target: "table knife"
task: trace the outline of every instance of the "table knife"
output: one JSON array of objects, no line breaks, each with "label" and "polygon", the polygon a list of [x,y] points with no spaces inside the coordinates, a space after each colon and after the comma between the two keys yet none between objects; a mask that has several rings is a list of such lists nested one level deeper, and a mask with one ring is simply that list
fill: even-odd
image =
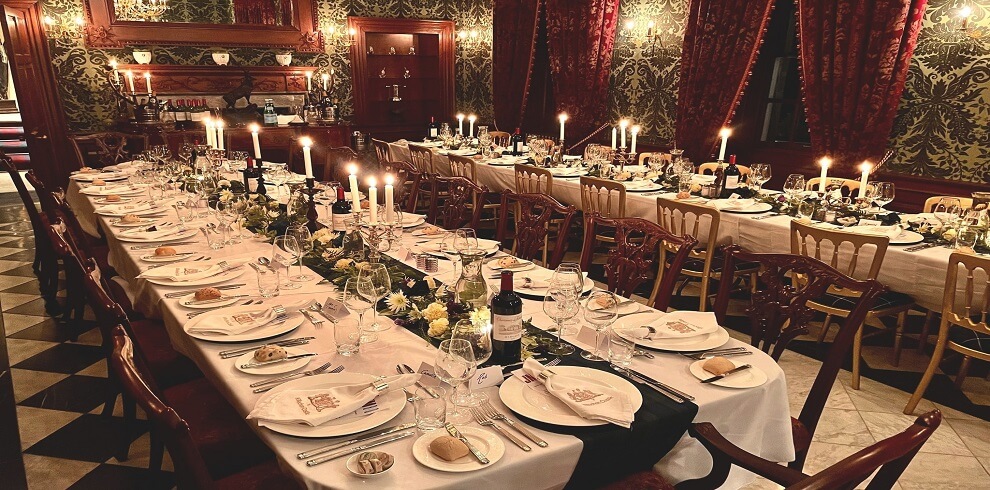
[{"label": "table knife", "polygon": [[751,368],[751,364],[744,364],[726,372],[700,381],[703,383],[709,383],[720,380],[728,376],[745,370]]},{"label": "table knife", "polygon": [[363,451],[367,449],[392,442],[414,435],[416,431],[408,431],[370,442],[369,443],[335,452],[322,457],[309,460],[306,463],[307,466],[312,467],[328,461],[352,454]]},{"label": "table knife", "polygon": [[674,394],[686,400],[694,400],[694,397],[646,375],[640,373],[636,373],[636,375],[642,378],[646,382],[651,385],[655,386],[662,389]]},{"label": "table knife", "polygon": [[631,370],[616,366],[612,366],[618,371],[626,375],[631,380],[638,383],[646,385],[677,403],[685,403],[684,399],[668,391],[664,390],[657,386],[649,383],[639,375]]},{"label": "table knife", "polygon": [[227,358],[241,355],[250,351],[256,350],[264,345],[293,346],[299,344],[305,344],[316,337],[302,337],[300,338],[296,338],[283,340],[260,345],[227,350],[218,352],[221,358]]},{"label": "table knife", "polygon": [[[426,386],[419,381],[418,380],[415,384],[429,394],[433,398],[440,398],[436,391],[431,388]],[[418,373],[409,366],[410,365],[405,364],[399,364],[408,374],[416,374]]]},{"label": "table knife", "polygon": [[416,424],[412,422],[404,424],[392,426],[377,432],[369,434],[363,436],[304,452],[298,453],[297,458],[301,460],[310,458],[314,456],[339,449],[349,445],[364,442],[376,438],[413,428]]},{"label": "table knife", "polygon": [[280,359],[270,361],[258,362],[250,362],[245,364],[241,364],[240,367],[245,369],[249,368],[262,367],[269,365],[285,362],[302,358],[311,357],[319,355],[315,353],[306,353],[302,354],[290,355]]},{"label": "table knife", "polygon": [[446,423],[445,426],[446,431],[452,436],[458,439],[468,447],[470,451],[481,464],[489,464],[490,462],[488,458],[483,454],[472,444],[460,432],[455,426],[450,423]]}]

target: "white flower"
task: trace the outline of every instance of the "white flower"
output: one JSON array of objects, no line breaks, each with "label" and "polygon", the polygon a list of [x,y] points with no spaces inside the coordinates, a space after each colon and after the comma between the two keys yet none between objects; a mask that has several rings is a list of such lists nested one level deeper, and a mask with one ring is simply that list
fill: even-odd
[{"label": "white flower", "polygon": [[428,335],[432,337],[440,337],[444,335],[449,329],[449,320],[446,318],[440,318],[430,321],[428,332]]},{"label": "white flower", "polygon": [[386,304],[392,313],[398,313],[403,311],[407,308],[409,303],[408,299],[402,291],[389,294],[386,300]]},{"label": "white flower", "polygon": [[422,318],[422,313],[418,307],[415,303],[411,303],[411,308],[407,314],[408,319],[413,321],[418,320]]},{"label": "white flower", "polygon": [[221,202],[228,202],[232,200],[234,196],[233,192],[229,190],[224,190],[219,193],[219,198]]},{"label": "white flower", "polygon": [[279,217],[281,213],[277,210],[270,210],[266,213],[269,218],[274,218],[272,219]]},{"label": "white flower", "polygon": [[954,241],[957,235],[957,231],[952,228],[950,228],[946,230],[942,233],[942,238],[948,241]]},{"label": "white flower", "polygon": [[426,278],[426,282],[429,289],[434,289],[437,287],[436,280],[432,277],[434,276],[427,276]]},{"label": "white flower", "polygon": [[344,258],[336,261],[334,265],[334,269],[342,270],[347,268],[353,264],[353,260],[351,259]]},{"label": "white flower", "polygon": [[487,325],[491,319],[491,314],[489,309],[486,305],[470,312],[470,320],[474,325],[479,326]]},{"label": "white flower", "polygon": [[435,302],[430,304],[429,304],[427,308],[423,311],[423,315],[427,320],[431,321],[447,317],[447,309],[445,305]]}]

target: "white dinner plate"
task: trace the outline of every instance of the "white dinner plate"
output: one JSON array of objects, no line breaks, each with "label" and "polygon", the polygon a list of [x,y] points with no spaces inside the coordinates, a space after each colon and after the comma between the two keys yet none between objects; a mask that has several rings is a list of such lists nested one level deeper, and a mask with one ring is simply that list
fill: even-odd
[{"label": "white dinner plate", "polygon": [[158,221],[158,219],[148,218],[141,218],[139,221],[131,223],[121,223],[119,218],[113,218],[109,220],[110,224],[116,227],[125,228],[129,228],[154,225],[153,224]]},{"label": "white dinner plate", "polygon": [[[357,433],[383,425],[398,415],[407,403],[403,390],[393,390],[375,398],[380,409],[369,415],[359,415],[352,413],[315,427],[303,424],[278,423],[259,420],[259,425],[275,432],[297,437],[316,438],[333,437]],[[366,374],[341,372],[343,373],[328,373],[296,379],[275,387],[258,401],[259,403],[282,391],[289,389],[313,389],[366,382],[370,384],[377,376]]]},{"label": "white dinner plate", "polygon": [[[402,222],[402,228],[410,228],[418,226],[425,223],[426,216],[415,214],[409,214],[403,213]],[[367,227],[370,225],[366,222],[362,222],[362,227]]]},{"label": "white dinner plate", "polygon": [[[444,257],[444,254],[440,252],[441,240],[435,240],[433,241],[413,246],[418,249],[423,253],[426,253],[440,257]],[[479,247],[486,255],[495,253],[499,250],[501,245],[499,241],[484,239],[478,239],[478,243]]]},{"label": "white dinner plate", "polygon": [[[286,373],[299,369],[305,366],[312,360],[314,356],[306,357],[250,368],[245,368],[241,366],[249,363],[253,360],[254,350],[241,356],[234,358],[234,365],[236,369],[247,374],[258,375],[274,375]],[[288,355],[299,355],[308,353],[306,350],[295,347],[287,347],[286,351]]]},{"label": "white dinner plate", "polygon": [[194,229],[188,229],[183,231],[176,231],[175,233],[155,238],[149,238],[130,236],[126,234],[117,234],[116,238],[121,242],[140,243],[152,243],[174,241],[192,237],[198,233],[198,230]]},{"label": "white dinner plate", "polygon": [[217,284],[238,277],[244,273],[246,268],[244,265],[213,276],[192,281],[173,281],[163,278],[158,278],[150,277],[145,279],[152,284],[167,286],[183,287],[194,286],[201,286]]},{"label": "white dinner plate", "polygon": [[437,153],[444,156],[451,155],[466,157],[470,157],[478,154],[477,150],[438,150]]},{"label": "white dinner plate", "polygon": [[297,309],[287,309],[287,318],[285,322],[269,324],[237,335],[221,335],[206,333],[198,333],[189,331],[205,318],[216,314],[227,315],[238,313],[259,312],[279,303],[276,301],[266,301],[262,304],[257,304],[227,307],[218,309],[211,312],[196,316],[185,323],[182,327],[188,336],[201,340],[223,343],[231,343],[255,341],[279,336],[294,330],[303,324],[304,319]]},{"label": "white dinner plate", "polygon": [[70,179],[80,182],[91,182],[98,179],[107,182],[111,182],[129,179],[129,175],[124,173],[112,172],[102,172],[100,173],[95,173],[77,174],[70,177]]},{"label": "white dinner plate", "polygon": [[113,194],[124,196],[128,196],[140,194],[145,192],[145,186],[138,186],[131,188],[118,188],[106,189],[99,186],[90,187],[80,190],[80,194],[91,196],[105,196]]},{"label": "white dinner plate", "polygon": [[677,352],[692,352],[712,349],[721,347],[728,341],[730,337],[726,329],[721,326],[713,333],[684,338],[659,338],[646,340],[632,334],[630,331],[639,328],[638,325],[634,328],[614,329],[619,336],[644,347],[652,349]]},{"label": "white dinner plate", "polygon": [[94,200],[95,204],[105,205],[112,204],[117,204],[128,203],[134,200],[134,198],[125,198],[123,197],[117,201],[107,201],[106,197]]},{"label": "white dinner plate", "polygon": [[[541,422],[565,426],[595,426],[608,424],[608,422],[583,418],[553,395],[545,394],[530,387],[515,376],[511,376],[500,385],[499,394],[500,398],[507,407],[519,415]],[[619,376],[608,372],[592,368],[573,366],[557,366],[552,368],[557,374],[588,379],[588,383],[621,391],[629,396],[635,412],[642,406],[643,400],[642,394],[633,384]]]},{"label": "white dinner plate", "polygon": [[[742,389],[760,386],[766,382],[768,378],[765,372],[754,366],[742,371],[728,376],[720,380],[714,381],[709,384],[730,388],[737,388]],[[702,367],[706,360],[699,360],[690,365],[690,373],[700,380],[707,379],[715,375],[706,371]],[[729,359],[736,367],[747,363],[744,361],[736,361]]]},{"label": "white dinner plate", "polygon": [[554,177],[567,178],[575,178],[589,174],[586,169],[582,168],[566,167],[568,168],[551,168],[547,169]]},{"label": "white dinner plate", "polygon": [[496,271],[508,270],[511,271],[516,272],[529,270],[534,268],[537,266],[531,261],[527,261],[521,260],[515,265],[507,267],[503,267],[497,264],[499,259],[498,258],[490,260],[486,264],[492,269]]},{"label": "white dinner plate", "polygon": [[742,214],[756,214],[763,213],[773,210],[772,204],[759,202],[746,207],[738,208],[723,208],[719,210],[723,212]]},{"label": "white dinner plate", "polygon": [[[517,282],[521,276],[515,276],[515,285],[514,289],[517,294],[530,299],[534,299],[542,301],[546,295],[547,287],[525,287]],[[589,293],[595,286],[594,281],[585,274],[582,295]],[[549,282],[549,274],[545,277]]]},{"label": "white dinner plate", "polygon": [[664,187],[660,184],[651,181],[647,181],[633,181],[625,183],[626,189],[629,192],[646,192],[662,190]]},{"label": "white dinner plate", "polygon": [[198,253],[178,253],[174,255],[161,256],[157,255],[147,255],[139,257],[142,261],[154,263],[165,263],[174,262],[182,260],[187,260]]},{"label": "white dinner plate", "polygon": [[225,299],[222,294],[216,301],[206,302],[194,300],[194,294],[192,298],[179,301],[179,304],[184,307],[192,309],[210,309],[219,308],[231,305],[239,300],[244,299],[243,296],[239,297],[230,297]]},{"label": "white dinner plate", "polygon": [[434,455],[429,449],[429,445],[437,438],[448,435],[445,430],[439,429],[426,433],[415,441],[412,450],[415,459],[428,468],[448,472],[469,472],[487,468],[501,459],[505,451],[505,447],[498,435],[483,429],[467,426],[456,427],[460,433],[480,452],[488,458],[490,464],[481,464],[473,454],[469,454],[453,461],[446,461]]},{"label": "white dinner plate", "polygon": [[517,164],[525,164],[528,160],[524,158],[519,159],[513,158],[505,159],[507,158],[500,158],[498,159],[493,159],[488,161],[487,164],[493,166],[513,166]]},{"label": "white dinner plate", "polygon": [[916,232],[908,230],[902,230],[901,234],[890,240],[889,245],[911,245],[920,243],[924,241],[924,236]]},{"label": "white dinner plate", "polygon": [[426,232],[426,228],[422,229],[411,232],[412,236],[428,238],[434,238],[438,239],[444,237],[449,231],[441,228],[438,233],[428,234]]}]

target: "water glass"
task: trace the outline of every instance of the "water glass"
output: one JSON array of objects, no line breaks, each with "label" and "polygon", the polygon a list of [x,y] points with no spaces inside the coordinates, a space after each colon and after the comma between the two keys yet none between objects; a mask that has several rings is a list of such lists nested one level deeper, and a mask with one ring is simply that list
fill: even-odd
[{"label": "water glass", "polygon": [[258,286],[260,297],[267,298],[278,296],[280,291],[279,282],[280,281],[278,269],[264,267],[255,268],[257,275]]},{"label": "water glass", "polygon": [[635,344],[617,334],[613,328],[609,334],[609,359],[611,363],[621,367],[626,368],[630,365],[635,349]]},{"label": "water glass", "polygon": [[225,244],[224,237],[223,233],[208,227],[204,227],[200,229],[203,230],[203,234],[206,236],[209,247],[213,250],[218,250],[223,249]]},{"label": "water glass", "polygon": [[434,398],[424,390],[420,388],[413,392],[414,400],[413,404],[417,428],[422,431],[428,432],[445,426],[446,418],[446,390],[442,387],[436,386],[431,388],[439,397]]},{"label": "water glass", "polygon": [[360,323],[348,320],[339,321],[334,324],[334,338],[336,345],[337,353],[343,356],[351,356],[359,353],[361,341],[361,332]]}]

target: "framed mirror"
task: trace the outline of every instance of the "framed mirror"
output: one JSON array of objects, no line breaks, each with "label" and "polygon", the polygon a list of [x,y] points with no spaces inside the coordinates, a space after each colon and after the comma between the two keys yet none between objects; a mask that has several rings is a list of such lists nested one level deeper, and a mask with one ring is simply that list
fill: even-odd
[{"label": "framed mirror", "polygon": [[279,49],[290,49],[301,52],[317,52],[323,50],[323,40],[317,28],[315,0],[84,0],[89,21],[86,30],[87,46],[101,48],[118,48],[130,45],[158,44],[169,45],[189,45],[237,47],[244,46]]}]

